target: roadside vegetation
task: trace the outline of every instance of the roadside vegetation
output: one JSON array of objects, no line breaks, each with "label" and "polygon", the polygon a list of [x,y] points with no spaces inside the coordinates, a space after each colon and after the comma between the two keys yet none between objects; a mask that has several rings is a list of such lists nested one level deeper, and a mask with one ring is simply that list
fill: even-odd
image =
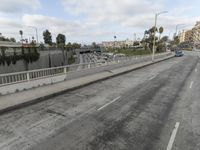
[{"label": "roadside vegetation", "polygon": [[142,55],[146,55],[151,54],[151,51],[147,50],[143,49],[145,48],[137,49],[138,50],[131,48],[113,48],[115,49],[111,48],[107,48],[105,52],[117,54],[125,54],[127,56]]},{"label": "roadside vegetation", "polygon": [[65,35],[60,33],[60,34],[57,35],[56,39],[56,43],[53,43],[52,40],[52,36],[50,31],[49,30],[45,30],[43,33],[44,43],[49,45],[50,46],[57,46],[55,47],[62,50],[63,59],[64,61],[63,65],[71,64],[75,63],[75,58],[72,56],[75,55],[75,49],[79,49],[81,46],[81,44],[76,43],[72,43],[68,42],[66,45],[66,37]]},{"label": "roadside vegetation", "polygon": [[75,59],[72,55],[69,59],[68,57],[68,62],[69,66],[70,64],[74,64],[75,63]]},{"label": "roadside vegetation", "polygon": [[155,34],[155,43],[156,51],[154,52],[158,53],[165,52],[167,48],[167,42],[169,41],[168,36],[162,36],[163,31],[164,33],[164,29],[165,28],[161,27],[158,29],[154,27],[151,28],[147,30],[145,30],[143,38],[141,41],[135,41],[132,46],[129,46],[129,47],[125,45],[123,47],[119,48],[108,48],[107,47],[106,52],[110,52],[116,54],[125,54],[126,56],[143,55],[147,55],[152,54],[153,46],[153,42],[154,36]]}]

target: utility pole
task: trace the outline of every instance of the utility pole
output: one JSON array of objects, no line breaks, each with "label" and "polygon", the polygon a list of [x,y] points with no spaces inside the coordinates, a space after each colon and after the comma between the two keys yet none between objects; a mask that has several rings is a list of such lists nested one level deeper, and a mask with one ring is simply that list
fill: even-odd
[{"label": "utility pole", "polygon": [[155,14],[155,18],[154,31],[153,45],[153,52],[152,57],[152,61],[154,61],[155,54],[155,50],[156,36],[156,32],[157,24],[157,20],[158,16],[162,14],[167,13],[167,11],[162,11],[164,12],[160,12]]}]

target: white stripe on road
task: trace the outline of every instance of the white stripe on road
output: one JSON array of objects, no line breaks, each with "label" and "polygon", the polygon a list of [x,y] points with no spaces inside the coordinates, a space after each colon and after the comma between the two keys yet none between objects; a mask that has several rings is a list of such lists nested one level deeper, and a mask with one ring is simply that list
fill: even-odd
[{"label": "white stripe on road", "polygon": [[196,67],[195,72],[197,72],[198,71]]},{"label": "white stripe on road", "polygon": [[176,122],[175,127],[171,135],[168,145],[166,150],[171,150],[174,142],[175,140],[176,135],[180,124],[180,122]]},{"label": "white stripe on road", "polygon": [[190,90],[192,87],[194,82],[192,81],[190,84]]},{"label": "white stripe on road", "polygon": [[151,80],[155,78],[156,78],[157,75],[155,75],[149,78],[149,80]]},{"label": "white stripe on road", "polygon": [[116,98],[110,102],[101,107],[97,109],[98,111],[101,110],[114,102],[121,98],[121,96],[120,96]]}]

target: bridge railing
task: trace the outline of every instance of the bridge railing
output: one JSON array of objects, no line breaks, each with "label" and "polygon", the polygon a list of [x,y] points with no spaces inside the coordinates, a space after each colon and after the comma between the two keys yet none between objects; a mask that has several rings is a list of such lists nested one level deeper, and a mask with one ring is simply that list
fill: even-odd
[{"label": "bridge railing", "polygon": [[[83,70],[100,67],[110,65],[126,62],[133,60],[135,60],[143,57],[123,57],[125,58],[104,62],[105,63],[100,63],[96,62],[79,64],[70,65],[58,67],[54,67],[50,68],[40,69],[29,71],[20,72],[4,74],[0,74],[0,86],[22,82],[27,82],[31,80],[36,80],[41,78],[45,78],[53,76],[62,75],[67,74],[73,72],[77,72]],[[164,55],[168,54],[166,53],[162,54],[158,54],[157,56]],[[150,56],[144,56],[143,58],[152,57]]]}]

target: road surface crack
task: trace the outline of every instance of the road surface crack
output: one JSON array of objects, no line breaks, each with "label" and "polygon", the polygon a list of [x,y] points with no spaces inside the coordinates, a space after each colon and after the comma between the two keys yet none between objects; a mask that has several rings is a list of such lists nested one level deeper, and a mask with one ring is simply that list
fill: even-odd
[{"label": "road surface crack", "polygon": [[53,110],[47,109],[49,110],[46,110],[47,113],[54,114],[64,117],[66,117],[66,115],[55,111]]}]

